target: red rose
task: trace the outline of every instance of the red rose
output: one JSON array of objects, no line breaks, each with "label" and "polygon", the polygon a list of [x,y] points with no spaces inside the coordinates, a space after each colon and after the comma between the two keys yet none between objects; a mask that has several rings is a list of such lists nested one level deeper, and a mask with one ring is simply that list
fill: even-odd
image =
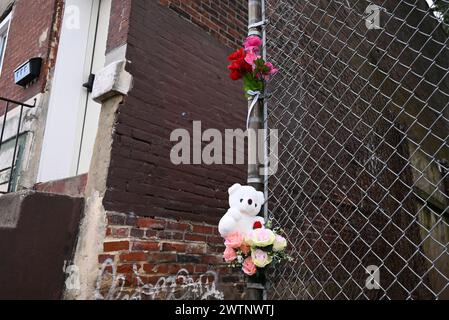
[{"label": "red rose", "polygon": [[245,49],[241,48],[229,55],[228,60],[232,62],[231,63],[227,68],[231,71],[230,78],[234,80],[238,80],[238,79],[242,78],[245,73],[252,72],[252,66],[248,64],[245,60],[246,54]]},{"label": "red rose", "polygon": [[242,74],[238,71],[232,71],[229,76],[231,79],[235,81],[236,80],[238,80],[242,78]]},{"label": "red rose", "polygon": [[239,49],[232,53],[228,56],[228,60],[231,61],[243,60],[245,58],[246,54],[244,49],[242,48]]},{"label": "red rose", "polygon": [[261,229],[263,227],[261,222],[260,221],[256,221],[255,223],[254,221],[253,228],[254,229]]}]

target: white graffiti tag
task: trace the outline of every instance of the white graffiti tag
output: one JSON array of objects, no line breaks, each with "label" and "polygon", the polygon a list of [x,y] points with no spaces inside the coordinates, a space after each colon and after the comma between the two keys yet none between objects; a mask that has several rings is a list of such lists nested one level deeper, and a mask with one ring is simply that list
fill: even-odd
[{"label": "white graffiti tag", "polygon": [[[117,269],[112,259],[107,259],[103,264],[97,279],[95,295],[95,299],[100,300],[154,300],[158,299],[171,300],[205,300],[210,299],[223,300],[225,295],[216,288],[218,277],[217,273],[213,271],[209,271],[199,276],[197,280],[192,277],[186,269],[180,269],[176,275],[159,278],[155,284],[144,283],[136,265],[132,266],[135,279],[134,286],[131,288],[126,285],[126,277],[123,275],[117,275]],[[106,272],[112,268],[112,273]]]}]

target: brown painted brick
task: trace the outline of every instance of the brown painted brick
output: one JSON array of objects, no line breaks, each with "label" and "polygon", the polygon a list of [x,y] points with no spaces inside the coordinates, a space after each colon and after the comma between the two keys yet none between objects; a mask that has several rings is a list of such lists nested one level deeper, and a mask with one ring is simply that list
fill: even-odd
[{"label": "brown painted brick", "polygon": [[125,225],[126,217],[124,214],[110,213],[108,213],[107,216],[108,224],[111,225]]},{"label": "brown painted brick", "polygon": [[[216,128],[220,130],[242,127],[241,119],[245,119],[245,100],[241,92],[241,84],[229,80],[227,76],[227,57],[237,45],[241,46],[246,30],[246,0],[220,2],[213,6],[204,0],[192,1],[170,1],[165,3],[171,10],[153,1],[127,1],[123,4],[114,4],[111,36],[118,32],[127,34],[128,58],[133,61],[129,71],[133,74],[136,85],[126,98],[120,111],[114,133],[114,142],[108,179],[108,187],[104,200],[105,209],[117,212],[132,212],[147,219],[137,218],[136,226],[143,229],[159,229],[204,235],[214,234],[213,228],[203,223],[216,224],[228,208],[227,188],[237,181],[243,181],[246,175],[246,167],[242,165],[174,166],[167,156],[174,144],[167,138],[175,128],[191,129],[192,120],[201,120],[204,128]],[[173,12],[175,8],[191,17],[201,17],[193,22],[176,16]],[[129,13],[125,3],[132,3],[131,14],[122,32],[118,26]],[[231,45],[229,29],[234,29],[243,34]],[[215,28],[220,23],[227,27],[211,35],[209,26]],[[154,221],[157,216],[169,219],[166,224]],[[163,81],[151,75],[153,71],[164,76]],[[177,42],[180,32],[184,35],[182,43]],[[223,40],[228,47],[222,45],[212,37]],[[191,222],[197,223],[196,231],[192,232]],[[227,109],[217,117],[216,111],[223,108]],[[181,239],[179,234],[173,234],[172,239]],[[217,76],[203,77],[206,69],[208,74]],[[180,118],[180,114],[186,114],[186,119]],[[182,52],[188,52],[188,60]],[[198,23],[202,30],[192,23]],[[142,60],[142,54],[149,59]],[[124,221],[125,225],[131,225],[128,221]],[[152,232],[148,237],[156,237]],[[217,98],[221,106],[216,105]]]},{"label": "brown painted brick", "polygon": [[[208,32],[215,29],[214,37],[220,40],[227,37],[222,36],[227,30],[236,35],[228,40],[223,42],[224,44],[238,46],[241,39],[245,36],[247,9],[247,4],[246,0],[225,1],[213,1],[212,3],[208,0],[189,1],[189,2],[173,0],[159,0],[160,4],[168,7],[182,17],[193,22]],[[233,18],[239,15],[240,19]]]}]

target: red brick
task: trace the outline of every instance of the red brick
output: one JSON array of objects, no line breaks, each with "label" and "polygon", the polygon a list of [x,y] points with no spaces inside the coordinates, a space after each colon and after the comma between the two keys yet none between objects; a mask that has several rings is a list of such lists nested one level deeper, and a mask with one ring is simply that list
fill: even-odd
[{"label": "red brick", "polygon": [[183,240],[184,238],[184,233],[180,232],[168,231],[158,231],[156,237],[160,239],[179,240]]},{"label": "red brick", "polygon": [[168,274],[170,269],[170,265],[168,264],[157,264],[159,265],[151,264],[144,264],[143,267],[143,269],[146,273],[151,274]]},{"label": "red brick", "polygon": [[128,228],[108,228],[111,229],[111,235],[114,237],[121,238],[125,238],[129,237],[130,229]]},{"label": "red brick", "polygon": [[134,272],[134,267],[135,265],[138,271],[141,267],[140,265],[136,264],[123,264],[118,266],[117,267],[117,272],[120,273],[130,273]]},{"label": "red brick", "polygon": [[170,265],[169,270],[169,274],[174,275],[175,275],[182,269],[186,269],[189,273],[190,274],[194,274],[194,265],[192,264],[173,264],[175,265]]},{"label": "red brick", "polygon": [[190,234],[186,234],[184,237],[185,240],[188,241],[193,241],[206,242],[207,239],[206,236],[200,235]]},{"label": "red brick", "polygon": [[203,263],[210,264],[221,264],[225,263],[222,256],[218,255],[207,255],[200,258]]},{"label": "red brick", "polygon": [[147,251],[159,251],[160,249],[160,244],[159,242],[149,241],[137,241],[139,242],[134,242],[132,245],[132,250]]},{"label": "red brick", "polygon": [[110,259],[114,261],[114,256],[112,255],[104,254],[100,254],[98,257],[98,261],[101,265],[102,264],[107,260]]},{"label": "red brick", "polygon": [[204,273],[208,271],[208,266],[206,265],[195,265],[194,272],[195,273]]},{"label": "red brick", "polygon": [[192,232],[195,233],[199,233],[209,235],[213,235],[214,233],[214,229],[212,226],[198,225],[193,225]]},{"label": "red brick", "polygon": [[131,228],[130,235],[132,237],[139,238],[143,238],[145,235],[145,231],[140,229],[134,228],[132,230]]},{"label": "red brick", "polygon": [[199,254],[205,254],[207,245],[205,243],[201,243],[195,244],[191,243],[193,244],[188,244],[186,247],[186,253]]},{"label": "red brick", "polygon": [[108,252],[125,250],[129,250],[129,242],[127,241],[118,241],[114,242],[106,242],[103,244],[104,250],[104,252]]},{"label": "red brick", "polygon": [[158,231],[154,230],[147,230],[146,233],[146,237],[149,238],[153,238],[158,237]]},{"label": "red brick", "polygon": [[153,252],[148,254],[148,261],[151,262],[160,262],[158,263],[167,262],[176,262],[177,260],[177,255],[173,253],[161,252]]},{"label": "red brick", "polygon": [[185,252],[186,250],[186,244],[182,243],[175,243],[169,242],[166,242],[162,243],[162,251],[168,251]]},{"label": "red brick", "polygon": [[224,239],[220,236],[208,236],[207,238],[207,242],[210,243],[218,244],[222,244],[224,243]]},{"label": "red brick", "polygon": [[[0,95],[11,99],[24,102],[39,93],[43,91],[47,84],[47,80],[52,77],[47,77],[48,73],[54,66],[59,35],[59,32],[51,32],[51,30],[60,29],[61,19],[62,15],[56,12],[63,12],[64,1],[56,0],[49,0],[45,1],[14,1],[13,15],[10,24],[8,42],[4,54],[4,58],[0,80]],[[21,87],[15,84],[12,76],[15,68],[31,57],[43,57],[43,62],[39,78],[26,88]],[[0,109],[4,108],[4,104],[0,104]],[[3,114],[3,110],[0,110],[0,114]],[[3,5],[1,9],[6,9]],[[4,13],[0,11],[0,16]],[[30,23],[23,23],[26,21]]]},{"label": "red brick", "polygon": [[185,231],[190,229],[191,226],[190,225],[186,223],[174,222],[167,222],[166,227],[169,230]]},{"label": "red brick", "polygon": [[163,230],[165,227],[165,222],[163,221],[150,218],[138,218],[137,222],[137,226],[141,228],[149,228],[157,230]]},{"label": "red brick", "polygon": [[142,261],[146,261],[148,256],[147,255],[145,252],[130,252],[132,253],[128,253],[120,255],[120,260],[124,262],[131,262],[136,261],[134,262]]}]

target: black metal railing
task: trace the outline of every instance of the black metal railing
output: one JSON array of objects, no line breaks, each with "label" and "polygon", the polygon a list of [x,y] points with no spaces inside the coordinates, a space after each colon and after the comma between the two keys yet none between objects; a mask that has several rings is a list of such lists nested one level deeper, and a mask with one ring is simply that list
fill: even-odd
[{"label": "black metal railing", "polygon": [[[0,168],[0,175],[3,175],[4,173],[9,171],[9,175],[4,181],[0,181],[0,187],[6,185],[6,191],[4,190],[0,191],[0,195],[14,191],[13,184],[14,177],[17,176],[17,170],[18,166],[16,162],[17,160],[19,144],[19,140],[22,134],[21,131],[24,108],[35,108],[36,104],[36,98],[33,103],[35,104],[31,105],[24,103],[1,97],[0,98],[0,102],[4,102],[0,104],[0,113],[3,120],[0,137],[0,156],[2,153],[2,147],[7,143],[13,141],[14,148],[11,161],[10,167]],[[8,138],[4,141],[5,130],[7,125],[8,115],[10,111],[18,107],[20,108],[18,121],[17,128],[14,135]]]}]

